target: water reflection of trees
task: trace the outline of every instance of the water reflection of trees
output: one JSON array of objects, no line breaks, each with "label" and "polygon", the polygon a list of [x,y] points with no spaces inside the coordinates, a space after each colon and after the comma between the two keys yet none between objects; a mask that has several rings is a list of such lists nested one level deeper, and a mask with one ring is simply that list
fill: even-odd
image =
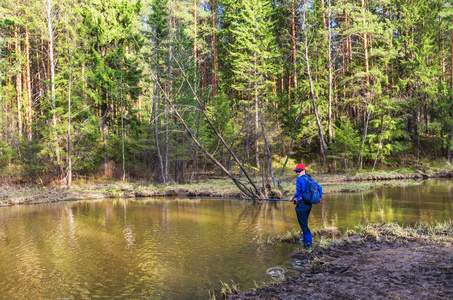
[{"label": "water reflection of trees", "polygon": [[[291,229],[299,229],[292,202],[267,202],[259,204],[244,200],[198,199],[166,199],[130,200],[119,199],[108,201],[86,201],[34,206],[12,207],[0,210],[0,276],[3,281],[0,291],[1,296],[20,293],[26,298],[32,295],[47,295],[40,298],[59,298],[68,296],[66,290],[81,296],[93,293],[108,295],[126,293],[132,290],[152,298],[155,293],[168,291],[167,295],[172,295],[170,289],[180,282],[188,282],[195,287],[204,285],[208,282],[233,279],[249,279],[253,283],[252,274],[259,273],[279,255],[287,257],[283,252],[266,244],[268,237],[284,234]],[[314,206],[309,221],[312,228],[335,226],[342,230],[364,222],[397,222],[405,225],[419,221],[446,221],[453,213],[453,183],[449,182],[430,182],[417,187],[382,188],[367,194],[335,194],[325,195],[322,203]]]}]

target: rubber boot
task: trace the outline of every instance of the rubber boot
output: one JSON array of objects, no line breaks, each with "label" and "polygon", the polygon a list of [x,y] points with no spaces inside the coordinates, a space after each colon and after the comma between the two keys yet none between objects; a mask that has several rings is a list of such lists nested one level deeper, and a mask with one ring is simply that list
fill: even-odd
[{"label": "rubber boot", "polygon": [[308,248],[312,246],[312,233],[307,233],[309,234],[303,234],[303,238],[304,248]]}]

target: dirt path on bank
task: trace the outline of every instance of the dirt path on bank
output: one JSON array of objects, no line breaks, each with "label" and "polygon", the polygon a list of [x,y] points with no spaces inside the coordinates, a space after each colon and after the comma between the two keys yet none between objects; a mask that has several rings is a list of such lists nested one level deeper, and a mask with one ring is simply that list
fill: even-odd
[{"label": "dirt path on bank", "polygon": [[415,231],[402,229],[396,225],[378,227],[370,232],[352,236],[346,241],[339,244],[335,243],[325,248],[317,246],[310,250],[294,253],[293,256],[302,267],[300,276],[287,278],[277,284],[272,284],[250,292],[246,292],[228,296],[228,299],[402,299],[453,299],[453,221],[448,228],[432,234],[427,230]]}]

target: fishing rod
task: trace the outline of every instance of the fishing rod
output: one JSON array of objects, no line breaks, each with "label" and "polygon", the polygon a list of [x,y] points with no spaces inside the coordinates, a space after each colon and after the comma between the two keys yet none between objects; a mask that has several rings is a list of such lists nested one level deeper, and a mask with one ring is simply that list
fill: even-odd
[{"label": "fishing rod", "polygon": [[264,198],[248,198],[232,197],[218,197],[221,199],[226,199],[243,200],[259,200],[264,201],[262,200],[271,201],[290,201],[287,199],[280,199]]},{"label": "fishing rod", "polygon": [[[190,198],[203,199],[211,199],[234,200],[258,200],[265,201],[263,200],[270,201],[290,201],[287,199],[281,199],[263,198],[250,198],[232,197],[224,197],[206,196],[187,196],[182,198],[187,198],[192,199]],[[167,196],[161,196],[164,197],[169,197]],[[175,197],[179,198],[178,196]]]}]

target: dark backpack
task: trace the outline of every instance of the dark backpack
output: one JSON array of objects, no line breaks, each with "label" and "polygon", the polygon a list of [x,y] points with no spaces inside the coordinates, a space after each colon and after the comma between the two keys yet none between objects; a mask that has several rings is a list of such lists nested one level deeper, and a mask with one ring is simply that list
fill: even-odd
[{"label": "dark backpack", "polygon": [[320,203],[322,196],[322,187],[315,181],[310,177],[306,176],[303,176],[306,186],[306,191],[302,193],[302,197],[305,203],[317,204]]}]

